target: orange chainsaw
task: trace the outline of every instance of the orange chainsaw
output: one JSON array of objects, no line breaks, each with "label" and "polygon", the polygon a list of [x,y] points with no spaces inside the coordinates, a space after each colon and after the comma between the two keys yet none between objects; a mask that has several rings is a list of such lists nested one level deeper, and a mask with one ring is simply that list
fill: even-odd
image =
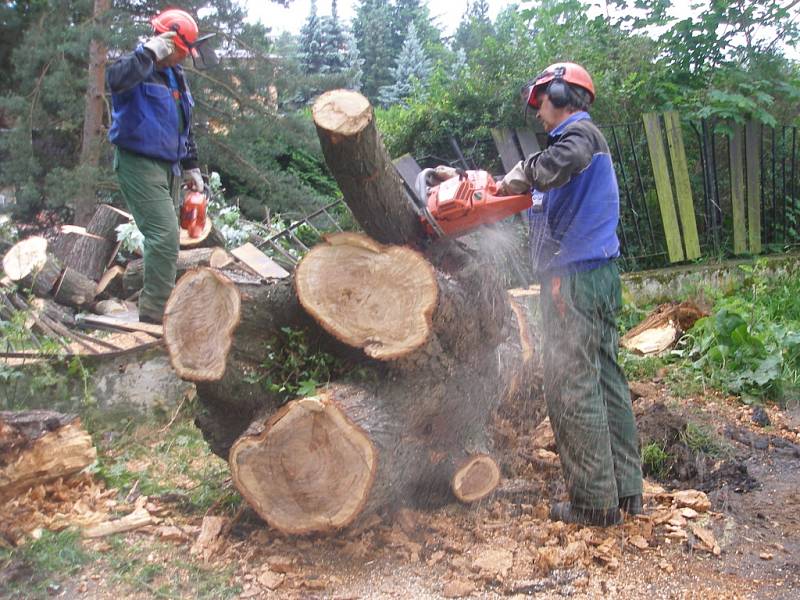
[{"label": "orange chainsaw", "polygon": [[203,193],[192,190],[187,190],[181,205],[180,216],[180,227],[186,230],[190,238],[197,238],[201,236],[206,223],[209,195],[206,187]]},{"label": "orange chainsaw", "polygon": [[488,172],[480,170],[463,171],[448,167],[422,170],[416,181],[416,194],[419,199],[420,217],[428,234],[440,237],[457,237],[471,232],[480,226],[497,222],[532,207],[532,198],[530,193],[511,196],[498,196],[496,183]]}]

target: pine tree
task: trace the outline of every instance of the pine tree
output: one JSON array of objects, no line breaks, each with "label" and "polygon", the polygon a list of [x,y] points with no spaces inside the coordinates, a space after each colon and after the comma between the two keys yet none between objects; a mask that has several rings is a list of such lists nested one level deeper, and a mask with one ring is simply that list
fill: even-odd
[{"label": "pine tree", "polygon": [[344,29],[339,22],[337,8],[337,1],[332,0],[331,15],[320,18],[320,36],[322,65],[321,72],[326,73],[338,73],[344,71],[347,67],[347,55],[348,51],[346,38]]},{"label": "pine tree", "polygon": [[323,32],[321,21],[317,15],[317,9],[316,0],[312,0],[309,14],[305,22],[300,31],[300,58],[302,67],[304,72],[309,74],[322,72],[324,63]]},{"label": "pine tree", "polygon": [[378,91],[382,86],[391,85],[393,80],[391,71],[393,59],[398,54],[393,49],[391,44],[393,33],[391,8],[385,0],[360,0],[352,26],[358,50],[363,60],[363,84],[362,91],[368,97],[373,100],[377,98]]},{"label": "pine tree", "polygon": [[431,17],[426,2],[418,0],[395,0],[392,10],[392,39],[391,44],[393,51],[393,56],[399,55],[406,37],[410,23],[415,26],[417,36],[422,46],[427,51],[431,50],[432,46],[441,44],[439,30],[433,26]]},{"label": "pine tree", "polygon": [[409,24],[407,35],[395,66],[391,71],[394,80],[393,84],[381,87],[379,91],[379,101],[385,105],[396,104],[409,97],[417,87],[424,84],[428,79],[432,70],[431,61],[428,57],[417,34],[415,24]]}]

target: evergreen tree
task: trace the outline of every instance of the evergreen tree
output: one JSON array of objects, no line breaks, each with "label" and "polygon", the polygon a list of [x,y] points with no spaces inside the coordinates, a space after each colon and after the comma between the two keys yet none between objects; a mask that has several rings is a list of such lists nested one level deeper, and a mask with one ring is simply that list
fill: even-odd
[{"label": "evergreen tree", "polygon": [[397,60],[397,64],[391,71],[394,80],[393,84],[379,88],[379,101],[385,105],[396,104],[409,97],[417,87],[425,84],[430,76],[432,69],[431,61],[428,57],[417,34],[415,26],[412,22],[409,26],[406,38]]},{"label": "evergreen tree", "polygon": [[347,70],[349,74],[348,88],[356,90],[361,90],[363,82],[363,68],[364,60],[361,58],[355,38],[352,34],[346,34],[346,49],[347,47],[346,60]]},{"label": "evergreen tree", "polygon": [[398,54],[392,49],[393,29],[391,7],[383,0],[360,0],[352,26],[358,50],[363,61],[363,83],[362,90],[365,95],[371,99],[377,98],[378,91],[382,86],[391,85],[393,80],[391,71],[394,57]]},{"label": "evergreen tree", "polygon": [[320,37],[322,61],[322,67],[321,71],[324,73],[338,73],[344,71],[347,67],[347,56],[348,52],[347,43],[345,32],[339,22],[337,10],[337,4],[336,0],[332,0],[331,15],[320,18]]},{"label": "evergreen tree", "polygon": [[395,0],[392,10],[392,38],[391,45],[395,56],[399,55],[409,29],[409,25],[413,24],[415,28],[417,37],[425,50],[430,53],[435,46],[441,45],[439,31],[432,23],[432,19],[426,2],[418,0]]},{"label": "evergreen tree", "polygon": [[321,21],[317,15],[317,9],[316,0],[312,0],[309,14],[305,22],[300,31],[300,60],[304,73],[319,73],[323,70],[324,60],[324,34]]},{"label": "evergreen tree", "polygon": [[481,47],[485,39],[495,35],[495,29],[488,14],[489,8],[487,0],[476,0],[468,4],[464,14],[454,36],[453,49],[457,51],[462,49],[468,56]]}]

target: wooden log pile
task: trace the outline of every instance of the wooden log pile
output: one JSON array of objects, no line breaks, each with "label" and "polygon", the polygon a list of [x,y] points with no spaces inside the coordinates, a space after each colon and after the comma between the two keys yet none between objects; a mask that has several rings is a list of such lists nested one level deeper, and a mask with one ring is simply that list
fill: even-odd
[{"label": "wooden log pile", "polygon": [[[38,235],[21,240],[7,249],[3,256],[0,277],[0,310],[7,317],[16,310],[29,310],[36,302],[25,297],[34,296],[49,307],[46,315],[37,314],[33,326],[45,335],[63,337],[66,328],[74,327],[76,312],[90,313],[136,321],[135,301],[143,286],[144,262],[142,257],[121,253],[116,228],[131,221],[131,214],[107,204],[100,204],[85,228],[72,225],[61,225],[52,241]],[[248,244],[229,253],[224,246],[224,240],[209,220],[200,237],[192,238],[181,229],[181,248],[177,261],[178,277],[194,269],[208,267],[222,270],[238,281],[259,282],[288,275],[252,244]],[[100,325],[90,316],[84,323]],[[103,322],[103,328],[113,328],[113,323]],[[109,307],[113,307],[116,313],[109,315]]]},{"label": "wooden log pile", "polygon": [[[375,128],[372,108],[361,94],[341,89],[321,95],[312,113],[327,163],[364,233],[335,233],[309,251],[289,278],[257,284],[233,282],[217,269],[200,268],[180,279],[166,307],[165,340],[173,364],[181,377],[196,382],[201,409],[197,422],[214,452],[228,460],[235,485],[259,515],[273,528],[288,534],[331,533],[364,522],[369,515],[406,504],[427,507],[453,500],[476,502],[490,495],[500,483],[505,458],[499,455],[491,424],[498,414],[523,414],[536,424],[545,413],[535,369],[536,354],[530,324],[481,255],[450,239],[428,240]],[[304,331],[304,353],[325,353],[352,367],[330,381],[321,381],[315,391],[290,400],[260,382],[259,375],[286,340],[286,331]]]}]

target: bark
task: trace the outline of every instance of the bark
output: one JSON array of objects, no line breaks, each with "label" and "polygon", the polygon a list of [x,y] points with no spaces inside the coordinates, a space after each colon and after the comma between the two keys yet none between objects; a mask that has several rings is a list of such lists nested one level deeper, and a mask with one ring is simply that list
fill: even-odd
[{"label": "bark", "polygon": [[96,283],[71,267],[66,267],[63,272],[61,278],[55,287],[54,298],[57,303],[77,308],[81,308],[92,302],[95,297]]},{"label": "bark", "polygon": [[36,485],[61,477],[67,477],[80,471],[96,460],[96,452],[90,436],[82,427],[79,418],[74,415],[65,415],[49,411],[31,411],[19,413],[0,412],[0,501],[5,501]]},{"label": "bark", "polygon": [[[220,269],[230,264],[234,260],[224,249],[217,247],[210,248],[199,248],[179,251],[177,262],[177,279],[181,278],[186,272],[192,269],[205,266]],[[143,288],[144,264],[143,259],[136,259],[129,262],[125,269],[123,284],[124,293],[128,296]]]},{"label": "bark", "polygon": [[[83,129],[83,136],[80,160],[80,165],[95,168],[99,166],[101,150],[105,132],[103,121],[105,103],[104,94],[105,65],[107,58],[107,45],[96,36],[90,42]],[[94,187],[90,181],[86,181],[82,188],[80,196],[76,200],[76,222],[80,224],[88,223],[96,203]],[[94,0],[94,7],[93,18],[96,23],[110,10],[111,0]]]},{"label": "bark", "polygon": [[115,244],[117,243],[117,237],[116,228],[120,225],[130,222],[133,216],[108,204],[100,204],[95,211],[85,230],[87,234],[98,236],[106,239]]},{"label": "bark", "polygon": [[3,259],[3,270],[7,276],[25,290],[31,290],[35,296],[47,297],[51,292],[62,272],[62,264],[56,257],[48,253],[48,243],[46,239],[34,236],[17,243],[6,253]]},{"label": "bark", "polygon": [[373,110],[366,98],[356,92],[348,90],[335,90],[324,93],[314,104],[312,113],[326,162],[337,182],[349,207],[367,235],[381,243],[390,244],[415,244],[423,239],[424,234],[420,220],[406,196],[401,180],[380,138],[375,125]]},{"label": "bark", "polygon": [[70,226],[63,226],[55,244],[56,254],[66,266],[84,275],[95,282],[99,281],[106,269],[116,249],[116,243],[102,237],[90,234],[82,227]]}]

